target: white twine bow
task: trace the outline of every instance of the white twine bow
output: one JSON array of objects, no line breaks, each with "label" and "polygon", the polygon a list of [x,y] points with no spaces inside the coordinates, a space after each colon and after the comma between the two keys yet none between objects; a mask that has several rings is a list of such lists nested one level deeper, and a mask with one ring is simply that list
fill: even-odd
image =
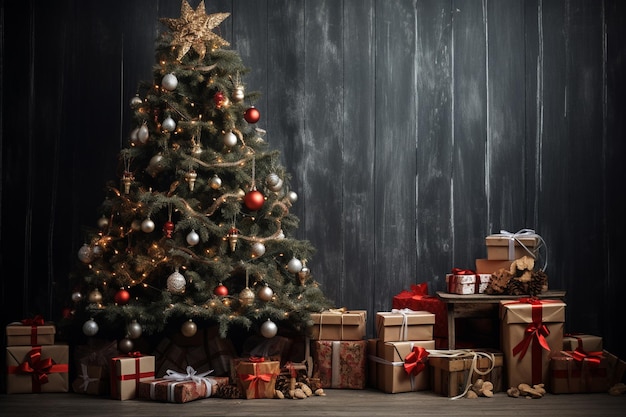
[{"label": "white twine bow", "polygon": [[415,312],[415,311],[408,308],[404,308],[402,309],[393,309],[392,308],[391,313],[396,314],[401,314],[403,317],[400,334],[400,340],[405,342],[408,338],[408,315]]},{"label": "white twine bow", "polygon": [[[171,370],[167,370],[166,374],[163,378],[167,380],[178,382],[190,381],[194,381],[198,385],[204,383],[207,388],[207,392],[206,397],[209,397],[211,395],[212,387],[211,379],[206,376],[213,372],[213,370],[209,370],[209,371],[198,374],[196,370],[191,366],[186,366],[186,374],[181,373]],[[176,384],[172,384],[172,390],[174,385]]]},{"label": "white twine bow", "polygon": [[[517,232],[515,234],[505,230],[500,230],[500,235],[509,238],[508,255],[509,260],[515,260],[515,241],[528,253],[534,258],[537,256],[527,246],[522,243],[521,238],[535,238],[540,242],[536,248],[537,252],[541,246],[547,246],[543,238],[532,229],[528,229],[521,229]],[[547,249],[543,266],[541,267],[541,271],[545,271],[548,263],[547,256]]]},{"label": "white twine bow", "polygon": [[84,392],[86,392],[90,383],[99,381],[99,378],[95,378],[89,377],[87,369],[87,367],[85,364],[81,364],[81,375],[79,375],[79,378],[82,378],[82,382],[80,386],[81,390],[82,388]]},{"label": "white twine bow", "polygon": [[[482,376],[486,375],[492,371],[495,365],[495,355],[492,353],[469,350],[470,349],[460,349],[456,350],[427,350],[429,353],[429,357],[444,357],[451,358],[472,355],[472,362],[469,374],[466,379],[466,384],[462,393],[449,399],[453,400],[463,398],[469,390],[472,384],[473,373],[476,373]],[[490,360],[490,365],[487,370],[483,371],[479,370],[477,365],[479,357],[484,357]]]}]

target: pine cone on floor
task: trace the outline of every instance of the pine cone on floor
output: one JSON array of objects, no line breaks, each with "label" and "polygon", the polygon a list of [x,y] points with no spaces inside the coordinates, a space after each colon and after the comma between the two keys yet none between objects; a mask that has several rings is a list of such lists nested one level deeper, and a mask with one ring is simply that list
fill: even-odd
[{"label": "pine cone on floor", "polygon": [[507,284],[506,293],[510,295],[523,295],[528,294],[528,285],[524,282],[517,278],[511,278]]},{"label": "pine cone on floor", "polygon": [[238,399],[243,398],[243,394],[237,386],[233,384],[225,384],[223,385],[218,385],[217,393],[213,395],[218,398],[231,399]]}]

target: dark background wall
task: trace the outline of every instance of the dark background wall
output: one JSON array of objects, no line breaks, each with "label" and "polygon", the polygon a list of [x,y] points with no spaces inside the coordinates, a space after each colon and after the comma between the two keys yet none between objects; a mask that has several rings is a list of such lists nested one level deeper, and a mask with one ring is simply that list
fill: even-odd
[{"label": "dark background wall", "polygon": [[[445,275],[452,267],[473,268],[475,259],[485,257],[484,237],[493,232],[533,228],[547,241],[549,287],[567,290],[566,330],[603,335],[606,348],[626,358],[622,337],[626,286],[621,263],[626,254],[624,185],[626,84],[626,3],[618,0],[207,0],[207,13],[228,12],[232,14],[218,29],[252,70],[245,80],[247,91],[261,91],[259,126],[267,130],[266,141],[281,152],[299,198],[292,210],[301,218],[300,238],[310,239],[319,251],[308,265],[335,305],[374,312],[390,310],[393,296],[413,283],[428,282],[431,293],[443,289]],[[1,167],[0,270],[2,324],[39,313],[56,320],[71,294],[67,279],[83,240],[83,225],[94,225],[105,182],[115,177],[116,156],[131,132],[129,102],[141,80],[151,79],[154,40],[161,29],[158,17],[179,17],[180,0],[83,1],[2,0],[0,8]]]}]

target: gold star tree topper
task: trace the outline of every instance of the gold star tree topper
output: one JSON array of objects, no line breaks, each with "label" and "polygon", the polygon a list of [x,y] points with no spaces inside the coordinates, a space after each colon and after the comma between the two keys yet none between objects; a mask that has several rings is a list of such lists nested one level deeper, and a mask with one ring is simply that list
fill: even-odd
[{"label": "gold star tree topper", "polygon": [[212,43],[212,47],[228,46],[230,43],[211,31],[230,15],[230,13],[221,13],[206,15],[204,0],[201,1],[195,10],[188,4],[187,0],[183,0],[181,7],[181,17],[176,19],[172,18],[161,18],[160,21],[167,26],[172,31],[173,37],[171,45],[178,48],[178,54],[177,59],[180,61],[191,48],[199,54],[201,60],[205,57],[208,42]]}]

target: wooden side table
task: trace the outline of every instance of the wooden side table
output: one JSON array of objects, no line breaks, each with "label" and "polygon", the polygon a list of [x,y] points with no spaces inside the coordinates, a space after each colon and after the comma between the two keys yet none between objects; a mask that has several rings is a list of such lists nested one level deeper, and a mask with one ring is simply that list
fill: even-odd
[{"label": "wooden side table", "polygon": [[[446,304],[447,310],[448,340],[448,349],[455,349],[456,339],[455,319],[461,317],[469,317],[473,318],[480,317],[489,317],[493,314],[494,308],[497,308],[501,300],[516,300],[522,298],[529,297],[529,295],[519,295],[521,296],[505,295],[469,294],[463,295],[449,293],[442,291],[437,291],[435,295]],[[536,298],[543,299],[557,299],[564,300],[566,293],[564,290],[550,290],[537,295]]]}]

